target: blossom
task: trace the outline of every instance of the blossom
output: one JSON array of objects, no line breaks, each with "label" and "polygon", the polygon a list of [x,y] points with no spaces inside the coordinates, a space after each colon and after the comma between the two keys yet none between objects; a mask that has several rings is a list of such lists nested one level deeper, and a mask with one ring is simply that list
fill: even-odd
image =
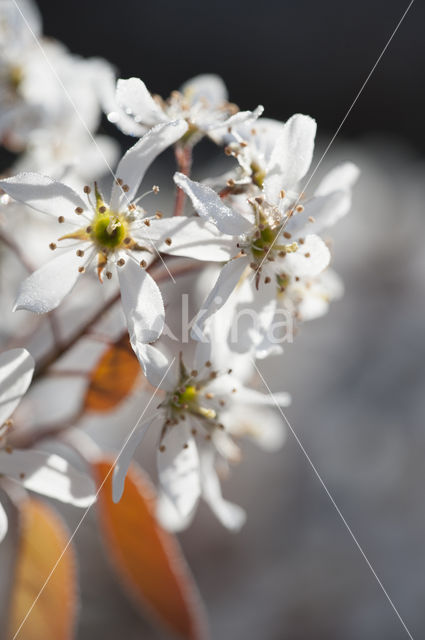
[{"label": "blossom", "polygon": [[[272,415],[264,432],[257,409],[274,405],[275,400],[282,406],[289,405],[290,399],[287,393],[276,394],[274,401],[267,395],[245,386],[244,379],[251,373],[252,365],[245,359],[242,368],[238,362],[238,357],[219,350],[220,344],[215,340],[210,343],[197,343],[191,370],[187,367],[182,357],[170,367],[168,359],[155,347],[144,345],[143,349],[150,353],[143,356],[149,381],[164,392],[164,398],[153,414],[128,439],[115,467],[113,482],[113,496],[115,501],[120,500],[124,487],[125,476],[134,453],[148,428],[160,430],[157,458],[160,484],[163,494],[160,503],[160,514],[167,527],[181,528],[190,522],[200,498],[204,499],[224,526],[233,529],[240,529],[245,519],[244,513],[239,507],[228,502],[222,496],[216,469],[217,462],[237,462],[240,458],[240,451],[232,437],[245,435],[259,441],[261,446],[272,448],[280,446],[283,440],[282,423]],[[258,424],[252,425],[251,407]],[[230,368],[235,363],[236,369]]]},{"label": "blossom", "polygon": [[[25,450],[12,449],[8,443],[8,435],[14,425],[10,418],[30,384],[34,368],[34,362],[29,352],[24,349],[13,349],[0,354],[0,477],[6,477],[20,483],[25,488],[76,506],[83,507],[89,506],[94,500],[93,485],[89,478],[77,472],[62,458],[53,454],[31,449]],[[0,503],[0,542],[6,536],[8,526],[6,513]]]},{"label": "blossom", "polygon": [[[253,111],[240,112],[237,106],[228,102],[227,90],[221,78],[212,74],[205,74],[193,78],[185,83],[178,91],[174,91],[167,100],[151,95],[142,80],[136,78],[118,79],[115,99],[118,106],[123,112],[112,110],[108,115],[108,119],[115,123],[127,133],[140,136],[148,129],[157,124],[178,119],[185,119],[188,124],[188,129],[184,136],[184,142],[194,144],[204,135],[212,135],[246,121],[253,121],[260,116],[264,108],[260,106]],[[128,121],[129,116],[133,118],[134,126],[130,129]]]},{"label": "blossom", "polygon": [[152,277],[144,270],[154,248],[151,232],[151,221],[158,225],[156,235],[162,237],[167,234],[168,220],[158,220],[158,216],[146,217],[144,210],[139,207],[135,197],[144,173],[155,158],[187,130],[187,125],[183,120],[159,125],[151,130],[123,155],[117,169],[117,178],[113,185],[109,203],[106,203],[96,184],[94,188],[94,203],[91,197],[91,187],[85,187],[87,202],[67,185],[39,174],[25,173],[0,181],[0,187],[13,198],[57,219],[60,224],[70,223],[70,231],[59,238],[59,243],[65,243],[63,249],[55,242],[50,245],[52,250],[61,249],[60,254],[29,276],[21,285],[14,309],[25,309],[38,313],[44,313],[56,308],[72,289],[81,275],[97,258],[97,273],[101,281],[104,273],[109,280],[112,276],[111,267],[117,266],[122,302],[132,342],[152,342],[161,334],[164,321],[164,309],[160,291]]},{"label": "blossom", "polygon": [[[321,182],[313,197],[307,200],[297,189],[297,185],[307,172],[312,159],[316,124],[310,117],[296,114],[282,128],[269,159],[260,185],[253,184],[248,192],[230,194],[230,207],[209,186],[192,181],[181,173],[175,173],[175,182],[191,198],[194,208],[199,215],[215,224],[222,233],[234,238],[233,256],[223,267],[212,290],[203,304],[194,327],[193,336],[199,338],[209,317],[223,306],[237,285],[248,277],[257,290],[266,288],[264,304],[277,305],[277,297],[286,291],[288,284],[303,278],[314,278],[328,266],[330,259],[329,249],[318,234],[335,222],[348,211],[351,201],[351,188],[358,176],[358,170],[353,164],[347,163],[331,171]],[[274,313],[267,313],[266,332]]]}]

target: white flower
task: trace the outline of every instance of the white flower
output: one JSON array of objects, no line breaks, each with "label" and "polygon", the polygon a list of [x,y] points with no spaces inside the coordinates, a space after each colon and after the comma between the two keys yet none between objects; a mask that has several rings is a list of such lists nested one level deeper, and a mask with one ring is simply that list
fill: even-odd
[{"label": "white flower", "polygon": [[[225,303],[237,285],[248,277],[257,290],[264,287],[269,292],[264,294],[263,305],[270,303],[277,304],[277,296],[285,291],[288,283],[301,278],[314,278],[328,266],[330,258],[329,249],[317,234],[335,222],[348,211],[351,201],[350,189],[357,178],[358,170],[353,164],[347,163],[335,169],[326,176],[311,199],[307,200],[296,189],[299,182],[305,175],[311,163],[316,127],[315,122],[307,116],[294,115],[282,128],[267,164],[267,170],[261,181],[262,190],[254,184],[249,192],[231,196],[229,206],[208,186],[194,182],[182,174],[175,174],[175,182],[191,198],[194,208],[200,216],[215,224],[222,233],[234,238],[233,258],[224,265],[215,285],[203,304],[194,327],[193,337],[198,338],[208,318]],[[269,326],[274,313],[268,313],[265,331]],[[198,258],[202,259],[201,251]]]},{"label": "white flower", "polygon": [[[39,174],[25,173],[0,182],[0,187],[13,198],[24,203],[37,210],[57,218],[60,223],[69,223],[71,229],[57,241],[66,243],[59,255],[37,270],[22,283],[14,309],[25,309],[38,313],[44,313],[56,308],[72,289],[80,276],[96,258],[99,278],[105,273],[108,279],[112,277],[111,267],[116,264],[120,285],[122,302],[132,342],[153,342],[161,334],[164,322],[164,309],[160,291],[151,276],[144,270],[152,250],[151,219],[157,226],[155,238],[162,237],[167,234],[169,221],[144,217],[145,213],[134,200],[144,173],[155,158],[186,131],[187,125],[183,120],[157,126],[150,131],[124,155],[117,168],[117,179],[113,185],[109,203],[105,202],[96,185],[94,189],[95,202],[90,197],[90,187],[85,187],[87,202],[66,185]],[[55,242],[50,245],[53,250],[60,248]],[[163,246],[167,247],[170,241],[166,239]]]},{"label": "white flower", "polygon": [[[236,105],[229,103],[226,88],[222,80],[217,75],[208,74],[195,77],[185,83],[178,91],[174,91],[166,101],[158,96],[152,96],[142,81],[137,78],[119,79],[117,84],[116,97],[116,104],[123,110],[124,114],[119,111],[111,111],[108,115],[108,119],[116,124],[126,132],[135,135],[142,135],[146,130],[159,123],[167,122],[177,119],[185,119],[188,124],[188,130],[184,137],[184,141],[193,144],[199,140],[204,134],[211,135],[246,121],[253,121],[261,115],[263,107],[259,106],[253,111],[240,112]],[[130,128],[128,122],[128,116],[133,117],[134,127]]]},{"label": "white flower", "polygon": [[[160,485],[165,497],[161,501],[160,515],[167,527],[180,528],[188,524],[193,516],[200,498],[204,499],[223,524],[233,530],[241,527],[245,518],[243,511],[223,499],[216,471],[216,462],[238,462],[241,452],[231,437],[233,433],[238,437],[245,435],[257,440],[265,447],[279,446],[282,442],[282,424],[274,418],[267,427],[268,435],[264,435],[260,415],[253,413],[260,423],[255,426],[247,418],[246,409],[273,406],[273,402],[269,396],[244,386],[239,376],[230,368],[232,361],[227,355],[224,366],[217,366],[217,360],[223,360],[224,352],[212,359],[211,345],[207,343],[197,343],[192,370],[187,369],[181,357],[179,363],[170,368],[167,359],[154,347],[147,345],[140,347],[146,352],[142,356],[148,379],[166,393],[165,397],[152,416],[140,426],[127,442],[115,468],[113,484],[115,502],[121,498],[126,473],[134,453],[149,426],[161,432],[157,457]],[[275,398],[284,407],[291,401],[287,393],[275,394]],[[248,362],[245,368],[245,374],[251,370]],[[243,413],[246,420],[240,419]]]},{"label": "white flower", "polygon": [[[29,386],[33,375],[34,363],[30,354],[24,349],[14,349],[0,354],[0,477],[6,477],[22,484],[25,488],[79,507],[86,507],[93,503],[94,497],[94,486],[89,478],[77,472],[62,458],[53,454],[30,449],[26,450],[15,450],[10,448],[7,443],[7,436],[12,427],[11,415]],[[7,532],[7,516],[0,503],[0,543]]]}]

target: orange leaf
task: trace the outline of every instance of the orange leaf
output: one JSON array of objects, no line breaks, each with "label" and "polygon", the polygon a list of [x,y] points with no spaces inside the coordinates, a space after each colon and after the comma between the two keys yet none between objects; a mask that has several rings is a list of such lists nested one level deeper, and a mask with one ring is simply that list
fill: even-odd
[{"label": "orange leaf", "polygon": [[137,382],[138,378],[142,373],[139,363],[130,345],[127,333],[125,333],[118,341],[114,343],[104,352],[90,376],[90,380],[84,401],[84,410],[89,410],[97,412],[106,412],[112,410],[130,394]]},{"label": "orange leaf", "polygon": [[[76,584],[75,559],[72,547],[68,548],[50,577],[49,576],[67,544],[70,536],[58,516],[50,507],[38,500],[27,498],[20,507],[22,524],[19,554],[11,600],[10,629],[9,636],[13,639],[19,628],[18,640],[69,640],[73,637],[74,623],[76,612]],[[26,616],[33,604],[33,608],[24,622]],[[47,583],[40,594],[47,579]]]},{"label": "orange leaf", "polygon": [[188,640],[198,640],[205,637],[206,631],[203,608],[197,588],[190,574],[176,538],[161,528],[155,517],[155,492],[149,480],[139,467],[133,464],[127,475],[124,493],[120,502],[115,505],[112,500],[112,473],[108,474],[113,463],[111,459],[103,459],[93,465],[95,477],[99,488],[104,484],[97,501],[102,527],[102,532],[111,561],[131,598],[177,635]]}]

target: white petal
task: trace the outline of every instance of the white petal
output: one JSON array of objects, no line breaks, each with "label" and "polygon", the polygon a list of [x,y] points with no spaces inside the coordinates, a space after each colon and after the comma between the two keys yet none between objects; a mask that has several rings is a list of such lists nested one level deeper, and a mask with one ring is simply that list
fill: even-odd
[{"label": "white petal", "polygon": [[206,322],[216,311],[222,307],[234,290],[242,275],[247,265],[246,259],[244,257],[231,260],[226,264],[222,268],[215,284],[209,295],[208,295],[196,317],[191,333],[192,338],[196,340],[202,339],[204,326]]},{"label": "white petal", "polygon": [[117,179],[122,179],[124,184],[128,185],[129,189],[126,193],[116,182],[114,182],[111,195],[110,208],[114,211],[120,211],[125,208],[127,204],[133,200],[146,171],[151,164],[159,154],[182,137],[186,131],[188,127],[187,123],[183,120],[179,120],[155,126],[150,130],[132,147],[126,152],[118,165],[116,172]]},{"label": "white petal", "polygon": [[116,100],[118,104],[127,114],[135,116],[136,122],[140,123],[144,125],[152,126],[169,120],[161,108],[155,101],[142,80],[134,77],[127,79],[120,79],[117,81],[116,96]]},{"label": "white petal", "polygon": [[269,202],[278,203],[280,191],[292,189],[305,175],[311,163],[314,147],[314,140],[316,132],[316,122],[308,116],[296,114],[286,122],[277,140],[267,168],[267,173],[264,183],[264,191]]},{"label": "white petal", "polygon": [[282,261],[282,268],[288,275],[301,277],[308,276],[316,276],[328,266],[330,261],[330,253],[328,248],[321,238],[316,235],[307,235],[304,244],[300,245],[297,251],[293,253],[288,253]]},{"label": "white petal", "polygon": [[64,251],[59,255],[48,262],[23,281],[19,289],[17,298],[15,304],[14,310],[24,309],[37,313],[46,313],[54,309],[59,306],[63,299],[73,288],[81,275],[77,268],[82,264],[81,258],[77,257],[74,249]]},{"label": "white petal", "polygon": [[30,449],[26,450],[13,450],[11,454],[0,450],[0,473],[18,481],[27,489],[78,507],[86,507],[93,503],[95,496],[95,490],[93,482],[89,477],[77,471],[65,460],[57,455],[36,450]]},{"label": "white petal", "polygon": [[206,130],[213,132],[215,137],[216,133],[216,129],[223,128],[228,131],[229,128],[236,127],[248,123],[250,124],[255,122],[262,114],[264,110],[264,106],[258,105],[255,110],[251,111],[240,111],[225,120],[218,121],[215,123],[210,125]]},{"label": "white petal", "polygon": [[286,439],[286,431],[283,419],[276,410],[263,408],[259,409],[250,405],[241,405],[232,409],[229,416],[229,422],[226,426],[230,434],[239,438],[246,437],[252,440],[258,446],[267,451],[276,451],[282,447]]},{"label": "white petal", "polygon": [[172,391],[176,386],[178,382],[178,368],[176,360],[171,360],[164,355],[158,348],[148,344],[143,344],[139,342],[132,345],[141,365],[145,375],[151,385],[162,389],[166,391]]},{"label": "white petal", "polygon": [[147,421],[141,424],[129,437],[125,443],[120,453],[114,468],[112,481],[113,495],[113,500],[115,503],[119,502],[122,496],[124,489],[125,478],[134,455],[135,451],[142,440],[146,432],[153,422],[158,419],[157,415]]},{"label": "white petal", "polygon": [[166,494],[161,491],[157,497],[156,506],[156,514],[160,523],[166,530],[177,533],[187,528],[193,519],[195,513],[195,509],[187,517],[182,517]]},{"label": "white petal", "polygon": [[354,163],[346,162],[336,167],[330,171],[328,173],[321,181],[314,195],[326,195],[334,191],[347,190],[351,189],[356,182],[360,174],[360,170]]},{"label": "white petal", "polygon": [[0,354],[0,427],[10,417],[28,388],[31,381],[34,369],[34,361],[32,357],[26,349],[16,348]]},{"label": "white petal", "polygon": [[198,451],[193,437],[190,431],[188,422],[179,422],[178,424],[169,426],[161,444],[165,447],[164,451],[158,450],[157,458],[160,483],[165,493],[174,505],[181,517],[186,518],[194,511],[201,494],[201,489]]},{"label": "white petal", "polygon": [[214,74],[202,74],[190,79],[180,87],[180,91],[192,105],[200,101],[206,101],[208,107],[221,107],[228,99],[228,95],[226,87],[222,79],[218,76]]},{"label": "white petal", "polygon": [[7,515],[0,502],[0,543],[2,542],[5,537],[7,533],[8,527],[8,520]]},{"label": "white petal", "polygon": [[291,395],[285,392],[275,392],[272,394],[266,394],[247,387],[239,386],[235,395],[235,401],[244,405],[249,404],[260,406],[276,406],[276,404],[282,407],[288,407],[291,403]]},{"label": "white petal", "polygon": [[0,180],[0,187],[14,199],[27,205],[38,211],[56,217],[63,216],[66,221],[75,225],[79,225],[81,221],[75,213],[75,208],[80,206],[83,210],[87,210],[87,205],[78,195],[75,191],[66,185],[51,178],[35,173],[22,173],[4,180]]},{"label": "white petal", "polygon": [[223,204],[219,196],[209,187],[203,184],[192,181],[187,176],[177,172],[174,176],[174,181],[186,194],[191,199],[194,209],[198,214],[214,223],[220,231],[226,234],[239,236],[251,229],[252,225],[241,215],[237,212]]},{"label": "white petal", "polygon": [[[134,237],[142,240],[146,238],[155,245],[157,251],[173,255],[192,258],[200,260],[221,262],[226,261],[231,257],[235,244],[232,238],[224,237],[216,226],[205,220],[195,217],[190,218],[180,216],[176,217],[153,221],[150,227],[146,227],[135,233]],[[173,241],[170,246],[165,241],[168,237]]]},{"label": "white petal", "polygon": [[161,293],[153,278],[132,259],[128,257],[123,267],[117,267],[121,292],[121,299],[130,337],[132,344],[139,343],[148,343],[157,340],[163,330],[165,313]]},{"label": "white petal", "polygon": [[293,234],[296,233],[300,235],[309,234],[319,234],[334,224],[349,211],[351,204],[351,195],[349,191],[335,191],[328,194],[315,196],[305,203],[303,211],[292,216],[289,221],[286,227],[287,231]]},{"label": "white petal", "polygon": [[201,463],[202,496],[223,526],[235,532],[241,529],[246,520],[246,513],[241,507],[225,500],[222,495],[219,481],[214,464],[214,455],[212,451],[208,449],[202,452]]}]

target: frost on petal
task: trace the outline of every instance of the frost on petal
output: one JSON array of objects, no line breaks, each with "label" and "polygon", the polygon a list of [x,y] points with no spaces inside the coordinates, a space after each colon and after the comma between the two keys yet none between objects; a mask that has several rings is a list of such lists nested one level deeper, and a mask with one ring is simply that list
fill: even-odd
[{"label": "frost on petal", "polygon": [[222,79],[218,76],[214,74],[203,74],[192,78],[186,82],[180,87],[180,91],[191,104],[195,104],[200,101],[205,102],[209,108],[220,107],[228,100],[228,95],[226,87]]},{"label": "frost on petal", "polygon": [[142,80],[134,77],[127,79],[120,79],[117,81],[116,96],[116,102],[127,114],[135,117],[136,122],[143,125],[152,126],[169,120],[161,108],[155,101]]},{"label": "frost on petal", "polygon": [[354,163],[346,162],[334,168],[326,174],[320,183],[314,195],[326,195],[334,191],[338,191],[342,190],[346,191],[352,188],[356,182],[360,174],[360,170]]},{"label": "frost on petal", "polygon": [[199,340],[203,338],[203,331],[207,320],[219,309],[223,306],[236,287],[247,265],[247,260],[242,257],[231,260],[226,264],[222,268],[215,284],[209,295],[208,295],[196,317],[191,333],[192,339]]},{"label": "frost on petal", "polygon": [[189,218],[180,216],[176,218],[168,218],[155,221],[148,227],[133,235],[143,241],[147,239],[156,246],[157,251],[172,255],[193,258],[198,260],[222,262],[230,258],[234,249],[234,240],[223,235],[216,226],[209,222],[196,217]]},{"label": "frost on petal", "polygon": [[27,489],[78,507],[86,507],[92,504],[95,498],[95,491],[94,484],[90,477],[77,471],[65,460],[57,455],[36,450],[30,449],[26,450],[14,450],[10,453],[0,451],[0,473],[19,481]]},{"label": "frost on petal", "polygon": [[159,448],[157,456],[160,483],[163,490],[182,518],[188,517],[194,511],[201,494],[201,486],[198,451],[187,421],[169,426]]},{"label": "frost on petal", "polygon": [[214,452],[209,449],[205,449],[201,455],[201,470],[202,496],[223,526],[235,532],[239,531],[246,521],[246,513],[241,507],[225,500],[222,495],[219,480],[215,469],[214,460]]},{"label": "frost on petal", "polygon": [[269,202],[277,203],[281,189],[290,190],[303,178],[308,170],[312,160],[316,130],[316,122],[308,116],[296,114],[287,121],[278,137],[270,159],[264,184],[264,191]]},{"label": "frost on petal", "polygon": [[134,455],[135,451],[142,440],[146,432],[153,422],[158,419],[158,415],[157,415],[138,426],[128,437],[120,452],[115,465],[113,473],[112,485],[113,493],[113,500],[115,503],[119,502],[122,496],[124,489],[125,478]]},{"label": "frost on petal", "polygon": [[181,173],[177,172],[174,176],[174,181],[186,194],[191,199],[194,209],[198,214],[214,223],[221,232],[226,234],[239,236],[247,232],[251,229],[251,224],[242,215],[225,205],[217,194],[209,187],[205,185],[191,180]]},{"label": "frost on petal", "polygon": [[157,340],[163,330],[165,312],[161,293],[153,278],[132,259],[128,258],[123,266],[118,268],[122,304],[130,337],[131,343],[148,343]]},{"label": "frost on petal", "polygon": [[7,533],[8,527],[8,520],[7,515],[3,507],[0,502],[0,543],[2,542],[5,537]]},{"label": "frost on petal", "polygon": [[11,415],[19,403],[29,386],[31,381],[34,369],[34,361],[32,357],[26,349],[16,348],[0,354],[0,427]]},{"label": "frost on petal", "polygon": [[121,211],[135,196],[146,171],[150,165],[161,152],[181,138],[187,130],[188,126],[184,119],[171,122],[157,125],[150,130],[134,145],[125,154],[119,163],[116,172],[117,179],[123,180],[121,181],[130,188],[125,192],[115,181],[112,189],[110,207],[113,211]]},{"label": "frost on petal", "polygon": [[40,212],[56,217],[63,216],[64,220],[75,225],[81,222],[75,213],[75,209],[79,207],[84,210],[87,210],[87,205],[78,195],[75,191],[66,185],[51,178],[35,173],[22,173],[8,179],[0,180],[0,188],[4,190],[12,198],[29,206]]},{"label": "frost on petal", "polygon": [[32,274],[21,283],[15,305],[14,310],[28,310],[37,313],[46,313],[58,307],[66,295],[72,290],[81,274],[78,269],[81,265],[81,258],[77,257],[74,249],[65,251],[48,262]]},{"label": "frost on petal", "polygon": [[284,263],[285,273],[293,277],[316,276],[321,272],[329,265],[330,259],[330,253],[328,248],[321,238],[315,234],[306,236],[304,244],[298,246],[298,250],[292,253],[288,253],[285,258]]}]

